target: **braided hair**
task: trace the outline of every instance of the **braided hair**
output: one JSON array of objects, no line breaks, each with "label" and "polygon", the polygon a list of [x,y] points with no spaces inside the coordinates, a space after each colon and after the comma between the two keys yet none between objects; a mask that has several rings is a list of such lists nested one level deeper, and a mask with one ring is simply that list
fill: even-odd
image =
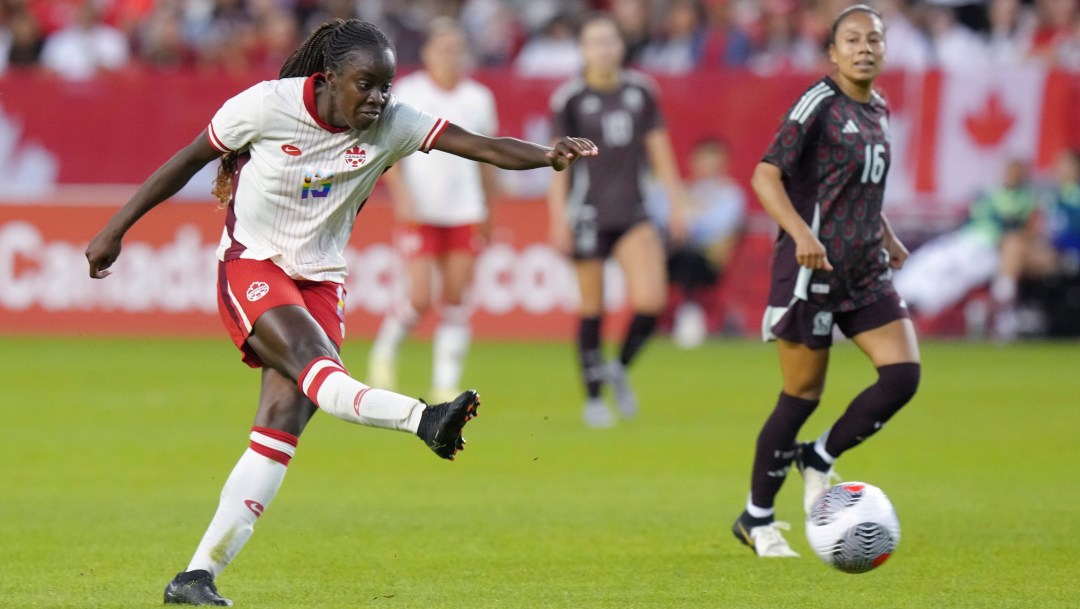
[{"label": "braided hair", "polygon": [[[384,33],[374,24],[356,19],[335,19],[320,26],[285,60],[279,72],[278,78],[306,77],[329,70],[338,70],[349,54],[362,48],[390,49],[392,45]],[[223,205],[227,205],[232,195],[232,177],[236,173],[239,154],[235,151],[222,155],[220,168],[213,184],[212,193]]]}]

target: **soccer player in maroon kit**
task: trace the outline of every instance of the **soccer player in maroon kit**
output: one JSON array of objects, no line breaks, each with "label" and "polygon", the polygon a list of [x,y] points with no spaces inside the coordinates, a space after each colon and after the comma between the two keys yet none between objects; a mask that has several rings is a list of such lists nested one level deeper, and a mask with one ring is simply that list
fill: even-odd
[{"label": "soccer player in maroon kit", "polygon": [[[764,339],[778,342],[783,387],[777,403],[758,436],[747,507],[733,525],[734,535],[761,556],[797,556],[780,532],[788,525],[774,520],[774,499],[794,461],[804,477],[804,510],[808,511],[829,486],[834,460],[875,433],[914,396],[920,377],[920,358],[913,324],[891,281],[891,269],[901,268],[908,254],[881,211],[890,154],[887,103],[872,87],[885,59],[885,27],[878,11],[859,3],[843,10],[833,22],[828,52],[837,72],[812,85],[789,111],[752,178],[752,187],[765,209],[782,228],[775,246],[769,302],[763,321]],[[816,408],[823,393],[834,326],[851,339],[877,368],[878,380],[856,397],[836,422],[816,441],[797,444],[796,437],[802,425]]]},{"label": "soccer player in maroon kit", "polygon": [[[680,240],[685,230],[682,214],[683,191],[667,131],[659,107],[655,84],[642,73],[621,69],[625,49],[619,30],[610,16],[599,13],[584,20],[579,36],[584,63],[583,74],[561,86],[551,98],[555,136],[578,132],[603,146],[604,154],[553,178],[549,194],[551,232],[554,245],[573,259],[580,292],[578,346],[581,371],[587,396],[583,417],[589,427],[610,427],[616,421],[600,395],[603,383],[611,384],[619,413],[625,418],[634,417],[639,406],[627,379],[627,369],[655,329],[658,316],[665,306],[667,290],[666,257],[660,234],[646,213],[641,185],[644,170],[650,167],[666,191],[672,212],[669,223],[673,239]],[[601,352],[604,262],[614,257],[626,276],[628,298],[634,313],[617,358],[605,364]]]}]

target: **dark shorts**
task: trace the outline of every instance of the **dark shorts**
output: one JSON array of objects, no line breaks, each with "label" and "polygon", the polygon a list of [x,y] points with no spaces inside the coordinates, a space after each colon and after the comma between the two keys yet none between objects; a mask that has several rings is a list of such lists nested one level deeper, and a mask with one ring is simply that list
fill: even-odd
[{"label": "dark shorts", "polygon": [[571,257],[575,260],[605,259],[611,256],[619,240],[625,235],[641,223],[650,221],[643,219],[624,228],[614,229],[608,229],[600,228],[592,224],[579,223],[573,227],[573,244]]},{"label": "dark shorts", "polygon": [[234,343],[242,353],[242,360],[254,369],[264,364],[247,343],[254,324],[261,315],[272,308],[285,305],[297,305],[307,309],[332,342],[340,349],[344,335],[344,287],[339,283],[298,280],[293,279],[272,262],[263,260],[237,259],[219,263],[218,307],[220,316]]},{"label": "dark shorts", "polygon": [[885,298],[853,311],[839,312],[825,311],[806,301],[798,300],[786,309],[771,307],[767,308],[763,322],[763,338],[767,340],[780,339],[802,344],[812,349],[823,349],[831,347],[834,326],[849,338],[866,331],[881,327],[896,320],[910,318],[907,307],[897,294],[893,293]]}]

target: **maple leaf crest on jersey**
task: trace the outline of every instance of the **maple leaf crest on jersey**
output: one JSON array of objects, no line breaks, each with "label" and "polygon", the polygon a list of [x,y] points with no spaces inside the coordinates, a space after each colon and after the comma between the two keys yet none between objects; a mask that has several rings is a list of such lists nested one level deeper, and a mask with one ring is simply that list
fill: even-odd
[{"label": "maple leaf crest on jersey", "polygon": [[345,160],[348,165],[353,168],[357,168],[365,163],[367,159],[367,154],[365,149],[362,149],[358,146],[354,146],[345,151]]}]

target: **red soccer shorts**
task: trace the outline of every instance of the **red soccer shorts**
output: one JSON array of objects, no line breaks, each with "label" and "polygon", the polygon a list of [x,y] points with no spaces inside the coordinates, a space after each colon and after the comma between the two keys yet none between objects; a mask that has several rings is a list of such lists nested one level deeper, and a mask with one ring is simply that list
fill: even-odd
[{"label": "red soccer shorts", "polygon": [[234,343],[242,353],[242,360],[253,368],[263,367],[263,363],[247,344],[247,340],[257,319],[268,310],[281,305],[297,305],[307,309],[333,343],[340,349],[344,335],[344,287],[339,283],[301,280],[294,280],[272,262],[263,260],[234,259],[219,264],[218,305],[220,316]]},{"label": "red soccer shorts", "polygon": [[483,239],[480,233],[478,224],[469,224],[454,226],[439,226],[427,224],[413,224],[401,229],[398,236],[398,246],[402,254],[409,258],[419,256],[440,256],[456,252],[462,252],[478,255],[483,247]]}]

